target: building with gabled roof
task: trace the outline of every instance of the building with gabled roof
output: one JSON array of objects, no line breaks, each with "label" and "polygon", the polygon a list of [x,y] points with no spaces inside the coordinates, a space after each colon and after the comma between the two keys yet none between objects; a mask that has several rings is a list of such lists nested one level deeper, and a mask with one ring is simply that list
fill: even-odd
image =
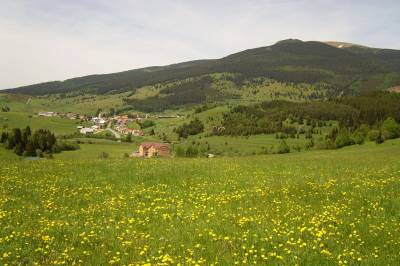
[{"label": "building with gabled roof", "polygon": [[166,143],[148,142],[142,142],[139,147],[139,151],[132,156],[139,157],[145,157],[150,158],[155,156],[159,156],[163,157],[170,156],[171,150],[170,145]]}]

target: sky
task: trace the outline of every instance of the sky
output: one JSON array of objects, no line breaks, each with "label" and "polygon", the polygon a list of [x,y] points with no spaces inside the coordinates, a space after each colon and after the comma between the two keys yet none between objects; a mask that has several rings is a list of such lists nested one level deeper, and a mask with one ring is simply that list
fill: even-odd
[{"label": "sky", "polygon": [[282,39],[294,38],[303,40],[336,41],[344,41],[374,47],[400,49],[400,0],[355,0],[349,1],[335,0],[197,0],[20,0],[0,0],[0,89],[12,88],[35,83],[72,78],[92,74],[109,73],[156,65],[164,65],[197,59],[218,58],[246,49],[270,45]]}]

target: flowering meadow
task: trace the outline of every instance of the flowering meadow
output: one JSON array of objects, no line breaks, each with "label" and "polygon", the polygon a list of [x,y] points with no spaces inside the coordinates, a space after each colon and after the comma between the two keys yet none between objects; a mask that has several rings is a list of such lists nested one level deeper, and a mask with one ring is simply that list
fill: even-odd
[{"label": "flowering meadow", "polygon": [[146,159],[40,160],[34,161],[1,159],[0,180],[0,265],[234,265],[253,264],[272,265],[400,265],[400,141],[390,141],[380,145],[371,144],[334,151],[323,151],[237,158],[192,159]]}]

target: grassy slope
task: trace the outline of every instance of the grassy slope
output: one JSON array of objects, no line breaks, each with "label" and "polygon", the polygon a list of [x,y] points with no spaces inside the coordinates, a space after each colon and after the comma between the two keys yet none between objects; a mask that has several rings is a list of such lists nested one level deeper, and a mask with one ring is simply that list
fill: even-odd
[{"label": "grassy slope", "polygon": [[58,117],[39,117],[34,114],[41,111],[59,111],[58,109],[46,108],[39,104],[35,98],[25,96],[17,95],[0,94],[0,107],[7,106],[10,108],[11,112],[0,112],[0,131],[6,127],[10,129],[18,127],[23,128],[29,125],[33,129],[45,128],[50,130],[56,134],[66,134],[76,132],[77,121]]},{"label": "grassy slope", "polygon": [[[110,158],[116,159],[117,158],[122,158],[126,154],[130,154],[138,149],[138,145],[134,143],[118,142],[109,140],[99,139],[84,139],[85,144],[80,144],[80,149],[75,151],[65,151],[61,153],[54,155],[56,159],[70,159],[74,160],[81,159],[97,159],[102,151],[108,154]],[[88,144],[89,140],[92,144]]]},{"label": "grassy slope", "polygon": [[[215,136],[200,139],[196,138],[192,138],[204,145],[206,141],[210,146],[210,153],[216,154],[233,155],[248,155],[261,153],[265,152],[265,148],[270,148],[273,146],[278,144],[280,140],[275,138],[275,135],[257,135],[246,137]],[[303,137],[296,139],[286,139],[285,141],[289,146],[298,145],[304,145],[308,140]]]},{"label": "grassy slope", "polygon": [[5,125],[10,129],[18,127],[25,128],[28,124],[33,130],[41,128],[48,129],[57,134],[65,134],[72,133],[76,132],[77,121],[63,118],[54,117],[50,118],[46,117],[29,117],[28,114],[21,112],[10,112],[6,113],[0,113],[0,126],[2,129]]},{"label": "grassy slope", "polygon": [[2,160],[3,166],[0,173],[0,263],[33,264],[79,263],[86,265],[142,263],[186,264],[218,262],[225,265],[248,263],[271,264],[335,265],[339,264],[394,265],[399,261],[400,235],[399,199],[400,185],[400,140],[394,140],[380,145],[370,144],[333,151],[320,151],[282,155],[246,157],[242,158],[151,160],[134,159],[102,160],[52,160],[30,161]]}]

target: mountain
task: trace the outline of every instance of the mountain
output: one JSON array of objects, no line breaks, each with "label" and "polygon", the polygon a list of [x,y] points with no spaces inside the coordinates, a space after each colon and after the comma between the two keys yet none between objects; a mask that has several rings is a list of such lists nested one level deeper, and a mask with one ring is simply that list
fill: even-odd
[{"label": "mountain", "polygon": [[304,42],[300,40],[289,39],[278,42],[274,45],[247,50],[218,59],[190,61],[166,66],[156,66],[109,74],[84,76],[63,81],[55,81],[32,85],[6,90],[6,92],[33,95],[40,95],[81,91],[102,94],[129,91],[133,92],[144,86],[187,79],[215,73],[234,73],[237,77],[232,81],[236,84],[240,84],[246,80],[259,77],[269,78],[281,82],[315,84],[325,84],[338,92],[352,94],[367,90],[386,89],[400,84],[400,51],[396,50],[371,48],[363,46],[338,42],[330,42],[326,43],[314,41]]},{"label": "mountain", "polygon": [[338,48],[342,48],[359,47],[368,48],[370,47],[360,45],[358,44],[349,43],[345,42],[330,41],[326,42],[323,42],[334,47]]}]

